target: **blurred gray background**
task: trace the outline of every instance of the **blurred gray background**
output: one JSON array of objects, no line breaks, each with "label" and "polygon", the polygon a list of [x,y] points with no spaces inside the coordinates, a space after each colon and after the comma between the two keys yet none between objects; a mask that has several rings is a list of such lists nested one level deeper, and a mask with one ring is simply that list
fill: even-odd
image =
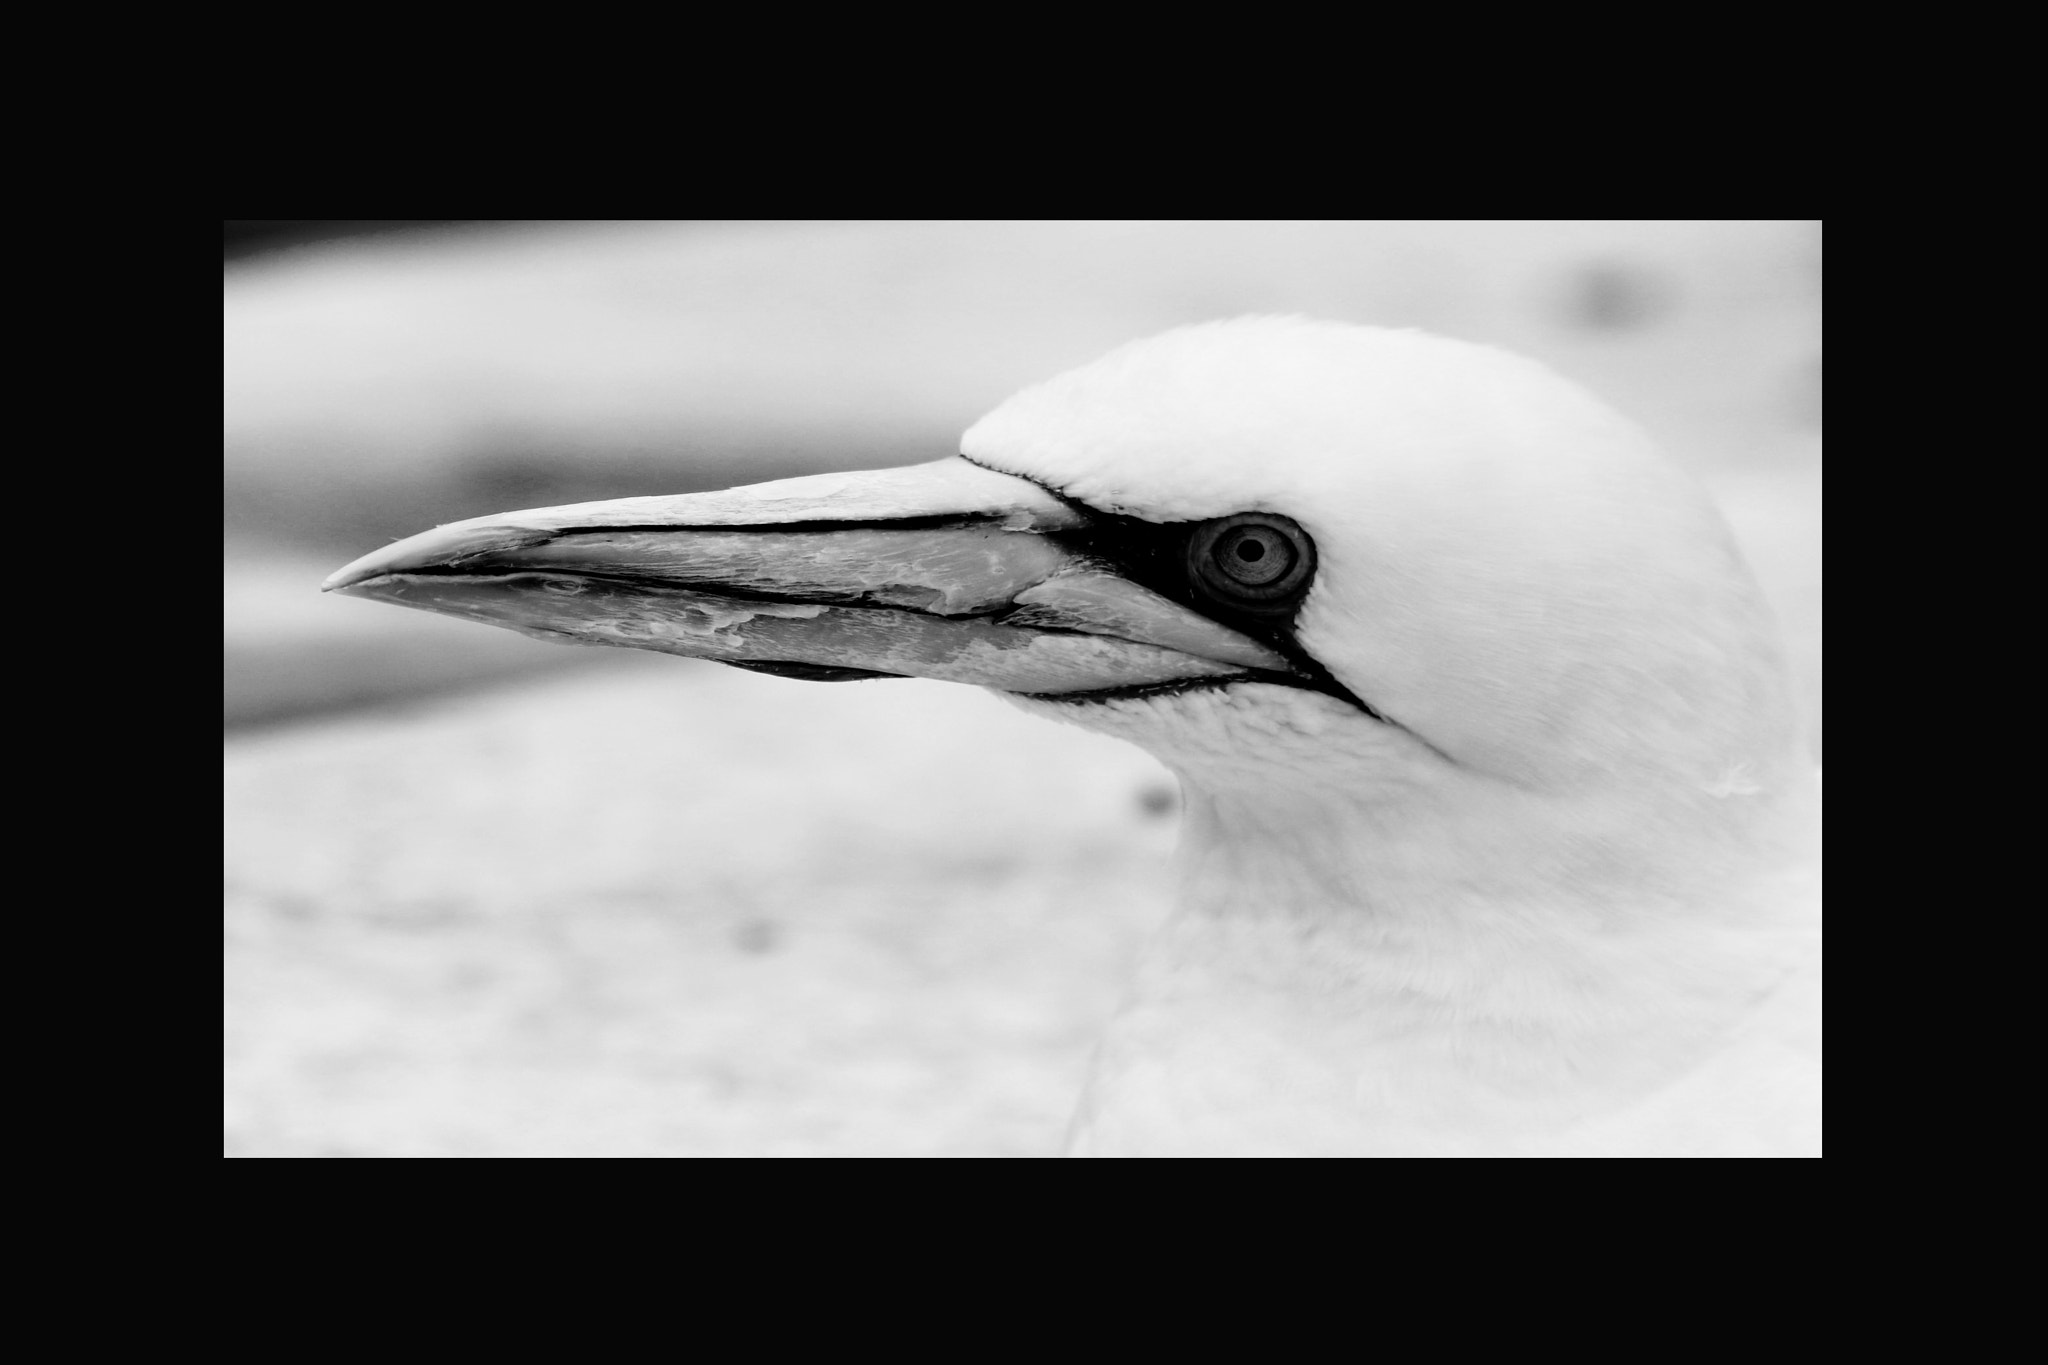
[{"label": "blurred gray background", "polygon": [[483,627],[316,592],[325,573],[377,545],[445,520],[522,507],[925,461],[953,452],[960,430],[1016,388],[1178,323],[1270,311],[1423,328],[1535,355],[1645,424],[1714,491],[1780,612],[1820,751],[1820,227],[1810,222],[328,224],[242,219],[224,262],[224,673],[227,944],[226,1148],[230,1155],[1030,1155],[1051,1153],[1134,944],[1164,910],[1176,802],[1170,777],[1136,749],[1026,717],[980,691],[920,680],[812,685],[656,655],[554,647]]}]

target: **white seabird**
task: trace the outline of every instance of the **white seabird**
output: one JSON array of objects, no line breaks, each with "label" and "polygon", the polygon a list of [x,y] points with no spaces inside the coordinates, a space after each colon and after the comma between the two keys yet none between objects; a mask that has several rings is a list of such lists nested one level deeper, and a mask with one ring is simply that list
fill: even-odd
[{"label": "white seabird", "polygon": [[1178,903],[1102,1045],[1071,1136],[1078,1155],[1819,1155],[1820,1137],[1820,808],[1773,622],[1723,523],[1694,483],[1592,397],[1524,358],[1423,334],[1287,319],[1248,319],[1174,330],[1015,395],[965,433],[960,456],[916,467],[510,513],[444,526],[368,555],[330,578],[328,588],[508,626],[542,638],[663,650],[803,677],[931,676],[993,687],[1034,711],[1138,742],[1179,774],[1185,799]]}]

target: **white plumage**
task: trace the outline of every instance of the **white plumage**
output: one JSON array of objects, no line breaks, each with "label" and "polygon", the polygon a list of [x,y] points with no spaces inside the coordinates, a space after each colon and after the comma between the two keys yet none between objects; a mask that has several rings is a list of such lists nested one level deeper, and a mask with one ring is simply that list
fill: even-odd
[{"label": "white plumage", "polygon": [[[1820,1123],[1819,805],[1772,620],[1723,523],[1698,488],[1631,425],[1542,367],[1502,352],[1419,334],[1285,319],[1241,319],[1156,336],[1012,397],[965,434],[965,460],[916,471],[483,518],[388,548],[337,575],[333,585],[509,625],[772,667],[922,673],[996,685],[1029,709],[1140,743],[1178,773],[1186,795],[1179,900],[1103,1044],[1072,1137],[1081,1155],[1818,1155]],[[1292,520],[1314,540],[1315,575],[1280,637],[1222,611],[1228,631],[1199,616],[1200,598],[1126,584],[1065,540],[1113,519],[1170,528],[1251,512]],[[979,518],[977,532],[887,530],[887,520],[951,511]],[[615,583],[625,571],[685,582],[620,607]],[[1313,686],[1262,663],[1294,649],[1339,686]],[[547,616],[523,587],[543,575],[557,592]],[[786,606],[761,605],[762,584],[798,584]],[[1009,577],[957,569],[965,545]],[[859,543],[820,521],[885,527]],[[678,536],[695,536],[687,575],[676,568]]]},{"label": "white plumage", "polygon": [[1725,527],[1700,490],[1634,428],[1538,365],[1497,351],[1412,333],[1281,320],[1247,320],[1171,332],[1018,395],[968,431],[964,453],[1094,505],[1161,521],[1256,509],[1291,515],[1315,536],[1323,561],[1296,628],[1301,646],[1398,726],[1381,725],[1318,693],[1255,684],[1098,706],[1024,703],[1140,742],[1180,774],[1186,796],[1179,909],[1148,957],[1134,998],[1107,1037],[1075,1137],[1078,1152],[1411,1155],[1817,1155],[1820,1105],[1819,803],[1773,622]]}]

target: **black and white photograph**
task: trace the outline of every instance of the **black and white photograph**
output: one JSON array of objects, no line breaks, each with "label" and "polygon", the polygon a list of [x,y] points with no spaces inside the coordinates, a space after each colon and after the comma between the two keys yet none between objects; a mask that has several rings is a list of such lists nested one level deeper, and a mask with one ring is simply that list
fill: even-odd
[{"label": "black and white photograph", "polygon": [[959,221],[224,220],[224,1153],[230,1157],[1818,1157],[1821,1153],[1821,239],[1818,220]]}]

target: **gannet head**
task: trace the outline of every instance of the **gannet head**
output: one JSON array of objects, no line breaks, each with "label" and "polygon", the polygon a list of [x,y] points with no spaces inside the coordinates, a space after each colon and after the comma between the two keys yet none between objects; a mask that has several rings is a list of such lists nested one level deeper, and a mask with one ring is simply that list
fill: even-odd
[{"label": "gannet head", "polygon": [[1315,543],[1316,570],[1286,628],[1291,641],[1354,694],[1444,759],[1519,783],[1551,786],[1644,769],[1711,784],[1737,765],[1761,775],[1799,761],[1794,715],[1774,625],[1724,523],[1695,482],[1656,451],[1641,430],[1539,364],[1502,351],[1414,332],[1272,317],[1188,327],[1143,341],[1013,396],[965,433],[966,457],[1034,480],[1089,507],[1155,524],[1188,525],[1248,512],[1287,516]]},{"label": "gannet head", "polygon": [[1635,427],[1538,364],[1492,349],[1412,332],[1278,317],[1191,326],[1135,343],[1010,398],[966,432],[959,456],[911,468],[790,480],[709,494],[628,499],[503,514],[440,527],[362,558],[330,578],[328,588],[515,628],[542,638],[653,649],[823,680],[912,674],[975,683],[1149,747],[1192,784],[1279,813],[1309,802],[1397,800],[1451,781],[1573,798],[1599,794],[1643,811],[1713,804],[1787,782],[1800,761],[1793,710],[1771,620],[1719,517],[1689,478],[1658,455]]}]

